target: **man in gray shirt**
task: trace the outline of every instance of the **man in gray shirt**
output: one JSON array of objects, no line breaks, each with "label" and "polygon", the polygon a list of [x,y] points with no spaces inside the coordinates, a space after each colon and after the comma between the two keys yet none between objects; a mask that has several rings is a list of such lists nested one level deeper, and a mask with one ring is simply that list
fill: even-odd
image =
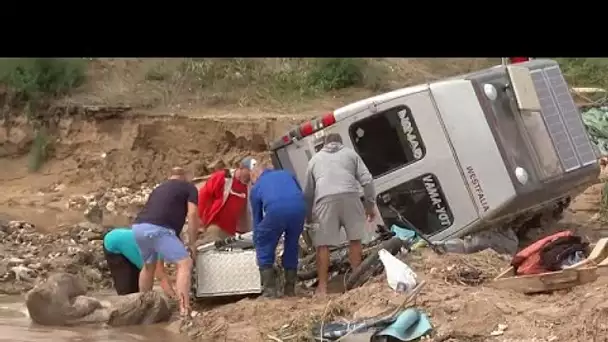
[{"label": "man in gray shirt", "polygon": [[[362,252],[361,241],[365,234],[365,219],[371,222],[374,218],[375,212],[375,190],[372,176],[360,156],[353,150],[344,146],[340,135],[336,133],[331,133],[326,136],[324,147],[312,157],[308,164],[304,192],[308,206],[308,221],[311,222],[314,217],[319,224],[318,228],[314,233],[314,244],[316,248],[318,280],[317,295],[325,295],[327,290],[329,259],[329,246],[335,246],[341,244],[340,229],[343,225],[349,242],[349,259],[352,270],[361,264]],[[360,190],[363,186],[364,204],[360,199]]]}]

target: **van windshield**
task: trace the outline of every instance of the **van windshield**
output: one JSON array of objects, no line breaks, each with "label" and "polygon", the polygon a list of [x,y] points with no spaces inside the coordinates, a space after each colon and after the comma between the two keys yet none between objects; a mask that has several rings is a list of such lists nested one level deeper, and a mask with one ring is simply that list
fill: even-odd
[{"label": "van windshield", "polygon": [[361,157],[375,179],[376,178],[423,158],[426,151],[410,109],[404,105],[399,105],[356,122],[349,127],[349,134],[355,150]]}]

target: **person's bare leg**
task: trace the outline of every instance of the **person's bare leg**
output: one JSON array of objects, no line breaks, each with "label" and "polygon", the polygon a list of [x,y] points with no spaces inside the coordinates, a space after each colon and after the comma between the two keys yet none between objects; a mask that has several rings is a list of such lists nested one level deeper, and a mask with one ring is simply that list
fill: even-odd
[{"label": "person's bare leg", "polygon": [[145,264],[140,272],[139,277],[139,291],[142,292],[151,291],[153,287],[154,282],[154,278],[156,266],[156,261],[153,262],[155,263]]},{"label": "person's bare leg", "polygon": [[164,261],[160,260],[156,263],[155,278],[160,281],[160,285],[166,295],[171,298],[177,298],[177,296],[174,287],[173,287],[169,278],[165,271]]},{"label": "person's bare leg", "polygon": [[329,259],[329,250],[328,246],[318,246],[316,249],[316,255],[317,271],[318,283],[316,291],[316,295],[325,295],[327,292],[328,279]]},{"label": "person's bare leg", "polygon": [[177,263],[176,286],[177,294],[179,299],[180,307],[180,314],[185,315],[189,314],[190,310],[190,293],[191,279],[192,259],[189,257],[181,260]]},{"label": "person's bare leg", "polygon": [[351,267],[353,270],[358,267],[361,263],[362,259],[362,245],[360,240],[351,240],[349,246],[349,260]]}]

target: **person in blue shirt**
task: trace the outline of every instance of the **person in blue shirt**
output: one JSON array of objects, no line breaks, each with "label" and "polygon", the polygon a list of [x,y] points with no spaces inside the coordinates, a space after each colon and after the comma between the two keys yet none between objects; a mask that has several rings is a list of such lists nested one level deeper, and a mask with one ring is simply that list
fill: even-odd
[{"label": "person in blue shirt", "polygon": [[284,234],[284,248],[282,260],[285,279],[283,294],[287,296],[295,296],[295,287],[297,278],[299,239],[302,232],[306,214],[306,204],[302,190],[296,178],[288,171],[267,169],[258,164],[251,170],[251,179],[254,184],[250,193],[250,200],[254,224],[253,236],[258,266],[260,270],[263,288],[263,297],[277,297],[276,275],[274,270],[275,254],[280,237]]},{"label": "person in blue shirt", "polygon": [[[118,295],[124,295],[139,292],[139,274],[144,262],[132,230],[127,228],[116,228],[107,233],[103,239],[103,248],[105,257],[113,279],[115,289]],[[164,261],[159,259],[155,269],[156,273],[156,277],[160,282],[161,287],[166,294],[172,298],[175,298],[175,292],[171,285],[169,278],[164,270]]]}]

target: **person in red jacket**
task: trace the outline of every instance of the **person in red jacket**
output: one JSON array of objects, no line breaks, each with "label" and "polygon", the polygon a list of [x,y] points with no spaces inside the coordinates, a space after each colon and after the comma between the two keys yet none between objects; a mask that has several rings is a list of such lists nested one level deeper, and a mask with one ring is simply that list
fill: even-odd
[{"label": "person in red jacket", "polygon": [[256,160],[250,157],[247,157],[242,160],[237,169],[230,170],[226,169],[214,172],[199,191],[198,200],[199,215],[204,233],[201,243],[206,243],[221,240],[233,236],[238,232],[242,234],[251,230],[251,217],[248,202],[248,197],[250,177],[250,172],[256,165]]}]

